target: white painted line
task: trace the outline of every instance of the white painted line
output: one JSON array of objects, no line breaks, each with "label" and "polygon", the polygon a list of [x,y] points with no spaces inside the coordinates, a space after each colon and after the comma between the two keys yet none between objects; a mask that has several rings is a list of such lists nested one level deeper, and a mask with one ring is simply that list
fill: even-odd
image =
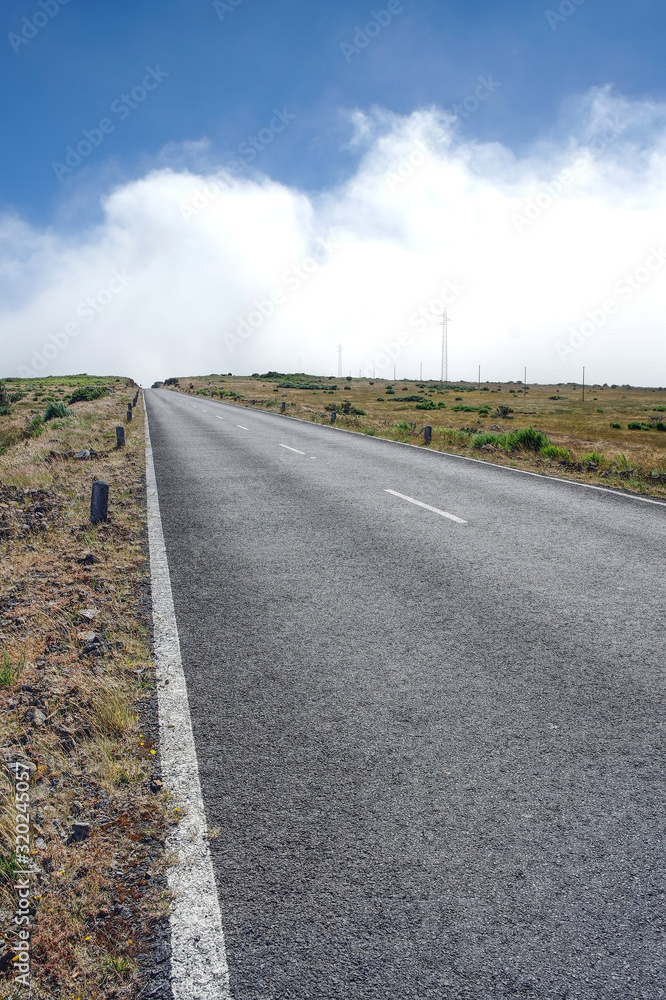
[{"label": "white painted line", "polygon": [[385,492],[409,502],[413,504],[438,514],[459,524],[467,524],[468,522],[454,515],[410,497],[402,494],[390,489],[386,489]]},{"label": "white painted line", "polygon": [[248,428],[242,425],[236,425],[238,428],[246,430],[250,430]]},{"label": "white painted line", "polygon": [[222,416],[216,415],[217,417],[217,419],[223,420],[224,418]]},{"label": "white painted line", "polygon": [[207,830],[185,679],[181,660],[180,647],[160,512],[147,412],[146,410],[146,468],[149,541],[156,669],[157,674],[161,764],[164,778],[184,814],[167,838],[167,850],[177,854],[178,863],[168,868],[168,884],[173,896],[173,906],[170,918],[171,934],[171,983],[174,1000],[230,1000],[229,973],[217,891],[209,848],[205,835]]},{"label": "white painted line", "polygon": [[287,445],[280,443],[279,446],[296,453],[301,455],[305,455],[305,453]]},{"label": "white painted line", "polygon": [[200,408],[204,411],[202,412],[207,412],[209,411],[205,408]]}]

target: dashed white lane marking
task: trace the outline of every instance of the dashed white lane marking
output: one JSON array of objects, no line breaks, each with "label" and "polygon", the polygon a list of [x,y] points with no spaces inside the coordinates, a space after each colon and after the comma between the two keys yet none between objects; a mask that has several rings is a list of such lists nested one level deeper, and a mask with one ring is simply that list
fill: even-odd
[{"label": "dashed white lane marking", "polygon": [[172,828],[167,840],[167,849],[177,856],[178,862],[168,868],[168,884],[174,899],[170,920],[171,938],[171,986],[174,1000],[231,1000],[228,966],[217,891],[207,838],[207,828],[181,654],[160,512],[148,421],[146,411],[146,468],[149,542],[156,669],[157,673],[161,763],[165,780],[184,814],[180,822]]},{"label": "dashed white lane marking", "polygon": [[202,412],[207,412],[209,411],[205,408],[200,408],[204,411]]},{"label": "dashed white lane marking", "polygon": [[222,416],[216,415],[217,419],[223,420],[224,418]]},{"label": "dashed white lane marking", "polygon": [[386,489],[385,492],[442,516],[455,522],[461,524],[467,524],[468,522],[450,513],[441,510],[418,500],[402,494],[390,489]]},{"label": "dashed white lane marking", "polygon": [[246,430],[250,430],[248,428],[242,425],[236,425],[238,428]]},{"label": "dashed white lane marking", "polygon": [[301,455],[305,455],[306,453],[285,444],[280,443],[279,446],[296,453]]}]

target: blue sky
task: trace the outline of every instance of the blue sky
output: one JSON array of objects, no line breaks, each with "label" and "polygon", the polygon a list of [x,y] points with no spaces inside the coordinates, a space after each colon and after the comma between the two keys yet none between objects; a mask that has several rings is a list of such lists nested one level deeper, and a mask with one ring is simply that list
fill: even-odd
[{"label": "blue sky", "polygon": [[[7,37],[25,32],[23,19],[40,11],[38,0],[5,2],[0,13],[3,142],[0,151],[1,199],[34,221],[49,219],[61,201],[85,192],[91,173],[112,182],[138,175],[166,144],[209,138],[211,156],[220,156],[266,125],[274,107],[286,107],[297,117],[287,132],[262,152],[261,168],[275,178],[315,192],[346,176],[355,164],[355,152],[346,148],[350,127],[339,111],[378,105],[402,114],[431,105],[449,108],[472,93],[480,75],[490,75],[502,84],[497,96],[459,125],[464,133],[518,150],[568,127],[561,113],[568,97],[610,83],[629,98],[664,98],[663,42],[666,35],[666,5],[655,0],[586,0],[551,26],[546,11],[559,11],[559,3],[534,0],[500,3],[495,0],[408,0],[364,50],[344,57],[340,43],[353,44],[356,26],[363,27],[383,5],[355,0],[243,0],[235,6],[203,0],[70,0],[24,45]],[[169,77],[109,135],[64,187],[55,177],[50,164],[63,158],[65,148],[107,115],[112,102],[141,83],[147,65],[161,68]]]},{"label": "blue sky", "polygon": [[[337,370],[336,343],[345,343],[346,370],[397,373],[437,375],[442,302],[452,287],[451,377],[474,379],[479,362],[492,378],[518,378],[526,364],[536,381],[578,380],[583,364],[597,381],[666,383],[666,248],[666,101],[663,50],[666,16],[664,0],[519,0],[504,4],[487,0],[401,0],[316,2],[309,0],[7,0],[0,10],[0,75],[3,141],[0,145],[0,373],[118,370],[146,381],[187,371]],[[305,280],[294,277],[322,243],[331,247]]]}]

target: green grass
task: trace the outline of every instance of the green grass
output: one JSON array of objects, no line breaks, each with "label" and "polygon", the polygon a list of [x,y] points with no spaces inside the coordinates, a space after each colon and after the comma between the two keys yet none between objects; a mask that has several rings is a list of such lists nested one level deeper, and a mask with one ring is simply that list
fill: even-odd
[{"label": "green grass", "polygon": [[571,461],[572,459],[571,453],[566,447],[549,444],[541,448],[541,455],[548,458],[565,461]]},{"label": "green grass", "polygon": [[531,427],[505,433],[483,432],[474,435],[471,443],[473,448],[478,450],[487,444],[508,452],[522,449],[528,451],[539,452],[550,444],[548,437],[542,432]]},{"label": "green grass", "polygon": [[64,418],[71,415],[71,412],[63,401],[49,401],[46,408],[43,418],[44,422],[47,422],[55,418]]},{"label": "green grass", "polygon": [[0,665],[0,686],[10,686],[19,679],[25,666],[25,659],[22,657],[18,664],[14,665],[9,659],[7,652],[4,649],[2,662]]}]

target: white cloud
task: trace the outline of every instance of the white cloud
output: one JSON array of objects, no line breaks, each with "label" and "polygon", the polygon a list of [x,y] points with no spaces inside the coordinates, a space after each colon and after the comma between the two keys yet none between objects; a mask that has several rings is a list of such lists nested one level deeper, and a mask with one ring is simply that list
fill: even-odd
[{"label": "white cloud", "polygon": [[577,379],[584,363],[592,381],[666,384],[663,329],[666,322],[666,237],[666,108],[653,102],[632,102],[603,87],[566,108],[553,136],[522,157],[498,144],[461,140],[453,115],[433,108],[402,117],[381,110],[354,113],[355,147],[363,152],[356,172],[343,186],[314,198],[265,178],[234,178],[223,172],[203,174],[161,167],[105,196],[103,223],[77,235],[33,228],[12,214],[0,220],[0,286],[5,304],[0,320],[3,374],[42,365],[50,373],[80,371],[131,374],[144,384],[173,374],[297,369],[330,374],[336,370],[336,344],[344,344],[344,373],[375,364],[391,375],[394,355],[399,375],[439,374],[439,297],[448,284],[451,378],[475,378],[479,361],[484,377],[518,379],[525,364],[532,381]]}]

